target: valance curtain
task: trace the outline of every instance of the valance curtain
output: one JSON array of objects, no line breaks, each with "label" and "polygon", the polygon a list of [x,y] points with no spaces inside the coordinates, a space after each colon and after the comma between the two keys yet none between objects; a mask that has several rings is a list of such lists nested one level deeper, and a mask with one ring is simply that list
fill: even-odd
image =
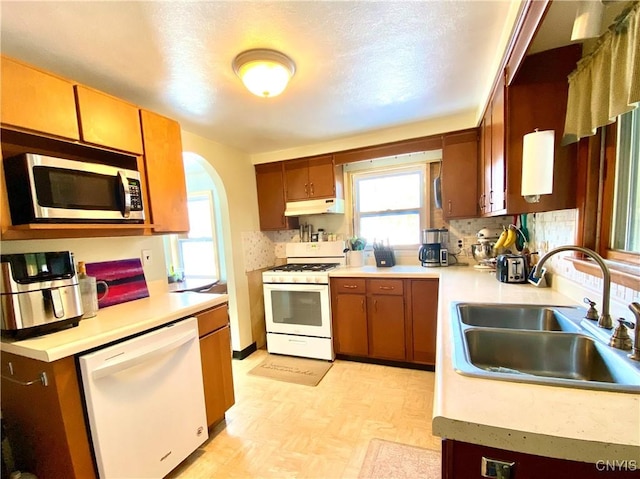
[{"label": "valance curtain", "polygon": [[568,76],[569,86],[566,123],[562,144],[565,145],[576,142],[581,138],[594,135],[598,128],[614,122],[616,117],[637,107],[640,101],[640,1],[633,1],[623,12],[602,36],[593,52],[579,61],[576,69]]}]

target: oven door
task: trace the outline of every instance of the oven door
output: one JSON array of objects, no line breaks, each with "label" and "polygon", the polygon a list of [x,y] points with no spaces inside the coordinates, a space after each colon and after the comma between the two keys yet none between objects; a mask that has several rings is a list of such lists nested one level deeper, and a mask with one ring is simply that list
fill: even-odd
[{"label": "oven door", "polygon": [[329,338],[331,337],[331,326],[329,288],[327,284],[285,284],[280,283],[276,284],[263,284],[264,294],[266,326],[267,332]]}]

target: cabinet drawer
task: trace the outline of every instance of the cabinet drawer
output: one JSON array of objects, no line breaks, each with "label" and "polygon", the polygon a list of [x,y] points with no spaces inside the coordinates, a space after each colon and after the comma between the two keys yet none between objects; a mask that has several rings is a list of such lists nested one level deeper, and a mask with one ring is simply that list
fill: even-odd
[{"label": "cabinet drawer", "polygon": [[337,279],[332,279],[331,286],[337,294],[352,293],[364,293],[366,290],[366,282],[364,279],[346,278],[341,278]]},{"label": "cabinet drawer", "polygon": [[403,279],[372,279],[367,281],[367,293],[376,294],[399,295],[403,294]]},{"label": "cabinet drawer", "polygon": [[211,309],[197,315],[199,337],[203,337],[213,331],[225,326],[229,323],[228,312],[227,304]]}]

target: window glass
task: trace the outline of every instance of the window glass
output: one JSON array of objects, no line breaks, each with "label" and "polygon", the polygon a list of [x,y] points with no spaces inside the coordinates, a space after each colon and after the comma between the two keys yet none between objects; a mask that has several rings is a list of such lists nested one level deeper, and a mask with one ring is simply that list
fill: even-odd
[{"label": "window glass", "polygon": [[396,169],[375,169],[352,173],[354,234],[365,238],[370,245],[374,240],[388,242],[393,246],[412,246],[420,243],[420,232],[426,223],[425,188],[426,164],[419,164]]},{"label": "window glass", "polygon": [[640,252],[640,109],[636,109],[631,112],[620,116],[618,123],[618,137],[615,180],[613,209],[611,231],[610,248],[615,250],[629,252]]}]

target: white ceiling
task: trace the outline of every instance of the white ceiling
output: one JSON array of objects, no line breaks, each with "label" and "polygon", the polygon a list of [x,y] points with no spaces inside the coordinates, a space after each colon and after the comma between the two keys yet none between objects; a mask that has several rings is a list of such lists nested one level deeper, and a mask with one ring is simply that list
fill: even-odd
[{"label": "white ceiling", "polygon": [[[496,1],[311,1],[247,2],[243,1],[95,2],[1,2],[1,52],[177,119],[186,130],[252,154],[289,149],[460,114],[475,119],[486,98],[520,2]],[[292,57],[298,69],[287,90],[280,97],[265,99],[249,94],[234,73],[230,64],[237,53],[250,48],[274,48]]]}]

